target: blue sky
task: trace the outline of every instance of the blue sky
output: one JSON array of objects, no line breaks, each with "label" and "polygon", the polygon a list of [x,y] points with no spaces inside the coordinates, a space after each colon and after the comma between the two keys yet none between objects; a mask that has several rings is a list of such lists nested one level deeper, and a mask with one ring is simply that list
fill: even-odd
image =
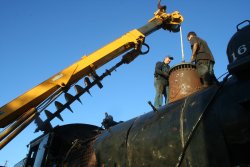
[{"label": "blue sky", "polygon": [[[144,25],[152,18],[157,6],[157,0],[143,0],[91,1],[76,0],[72,1],[60,0],[45,0],[41,1],[21,0],[0,0],[0,75],[1,79],[0,86],[0,107],[78,60],[84,55],[89,54],[134,29],[139,28]],[[91,90],[93,97],[86,94],[81,97],[83,105],[76,102],[72,105],[73,114],[68,111],[62,113],[64,122],[55,119],[52,123],[54,126],[72,123],[85,123],[100,126],[105,112],[111,113],[116,121],[125,121],[152,110],[147,103],[150,99],[153,103],[155,93],[153,83],[153,77],[155,62],[163,60],[165,55],[170,54],[175,58],[171,65],[177,64],[181,62],[180,34],[159,30],[146,38],[146,42],[150,47],[150,52],[146,55],[141,56],[129,65],[124,65],[111,75],[103,80],[103,90],[95,87]],[[228,62],[226,54],[227,43],[236,31],[236,25],[250,16],[249,8],[250,4],[249,0],[228,1],[224,0],[197,1],[193,0],[166,1],[162,0],[162,4],[166,4],[170,13],[176,10],[180,11],[184,18],[182,26],[184,46],[185,60],[190,61],[191,50],[185,35],[190,31],[195,31],[199,36],[207,41],[214,55],[216,62],[214,69],[217,78],[226,72]],[[0,151],[0,166],[8,160],[8,166],[12,166],[25,157],[28,152],[27,144],[42,133],[33,133],[37,126],[32,122],[25,130]],[[121,56],[97,70],[99,75],[119,61]],[[55,108],[52,104],[48,108],[51,112],[55,112]],[[58,99],[63,103],[65,99]],[[45,119],[43,113],[41,119]],[[83,85],[81,80],[79,84]]]}]

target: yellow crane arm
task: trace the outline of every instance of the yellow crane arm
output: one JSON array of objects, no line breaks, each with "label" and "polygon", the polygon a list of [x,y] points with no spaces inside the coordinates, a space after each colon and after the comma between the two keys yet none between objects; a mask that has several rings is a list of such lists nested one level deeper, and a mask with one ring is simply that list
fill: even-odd
[{"label": "yellow crane arm", "polygon": [[75,83],[81,79],[85,76],[93,72],[98,68],[125,52],[133,48],[137,50],[141,49],[141,46],[144,42],[145,36],[161,28],[176,32],[178,31],[178,27],[183,20],[183,17],[177,12],[173,12],[172,14],[168,14],[163,11],[159,9],[155,12],[155,16],[144,26],[138,29],[135,29],[131,31],[100,49],[87,56],[83,56],[80,60],[38,85],[33,88],[0,108],[0,129],[12,123],[17,120],[20,116],[24,114],[31,109],[35,108],[59,89],[63,89],[67,90],[71,85]]},{"label": "yellow crane arm", "polygon": [[58,73],[35,87],[13,100],[0,108],[1,113],[0,118],[0,127],[3,127],[7,125],[12,122],[25,112],[34,107],[38,105],[52,94],[61,87],[66,88],[92,72],[96,69],[105,64],[119,55],[136,46],[144,42],[145,37],[142,33],[135,29],[100,49],[87,56],[82,57],[80,60]]}]

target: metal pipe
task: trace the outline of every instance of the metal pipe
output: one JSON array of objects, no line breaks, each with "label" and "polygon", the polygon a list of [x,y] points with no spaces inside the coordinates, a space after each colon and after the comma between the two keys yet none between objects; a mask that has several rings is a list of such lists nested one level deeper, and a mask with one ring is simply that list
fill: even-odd
[{"label": "metal pipe", "polygon": [[183,41],[182,34],[182,29],[180,25],[180,34],[181,46],[182,60],[182,62],[185,62],[184,51]]},{"label": "metal pipe", "polygon": [[25,128],[34,120],[37,114],[38,113],[34,113],[29,117],[19,126],[17,127],[19,128],[14,129],[11,134],[10,134],[0,142],[0,150],[5,146],[14,138]]},{"label": "metal pipe", "polygon": [[29,117],[34,113],[36,112],[36,108],[33,108],[29,110],[23,115],[14,123],[3,131],[1,132],[0,137],[0,141],[2,140],[11,133],[19,126]]}]

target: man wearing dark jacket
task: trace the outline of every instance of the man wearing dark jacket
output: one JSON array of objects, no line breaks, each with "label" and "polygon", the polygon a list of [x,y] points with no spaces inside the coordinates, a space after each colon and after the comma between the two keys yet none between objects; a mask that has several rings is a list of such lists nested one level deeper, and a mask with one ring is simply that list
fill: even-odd
[{"label": "man wearing dark jacket", "polygon": [[168,100],[168,90],[169,82],[168,80],[169,76],[169,72],[170,68],[169,64],[173,59],[174,58],[170,56],[166,56],[163,62],[157,62],[155,67],[154,80],[154,85],[156,92],[156,94],[154,102],[154,106],[157,108],[159,108],[163,103],[163,94],[165,98],[165,104],[167,104]]}]

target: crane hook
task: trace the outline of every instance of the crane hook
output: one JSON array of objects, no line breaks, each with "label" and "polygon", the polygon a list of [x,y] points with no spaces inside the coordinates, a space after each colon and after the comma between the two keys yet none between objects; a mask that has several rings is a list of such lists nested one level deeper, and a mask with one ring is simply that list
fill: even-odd
[{"label": "crane hook", "polygon": [[158,0],[158,2],[157,6],[160,11],[165,12],[167,7],[166,6],[166,5],[161,6],[160,2],[161,4],[161,0]]}]

